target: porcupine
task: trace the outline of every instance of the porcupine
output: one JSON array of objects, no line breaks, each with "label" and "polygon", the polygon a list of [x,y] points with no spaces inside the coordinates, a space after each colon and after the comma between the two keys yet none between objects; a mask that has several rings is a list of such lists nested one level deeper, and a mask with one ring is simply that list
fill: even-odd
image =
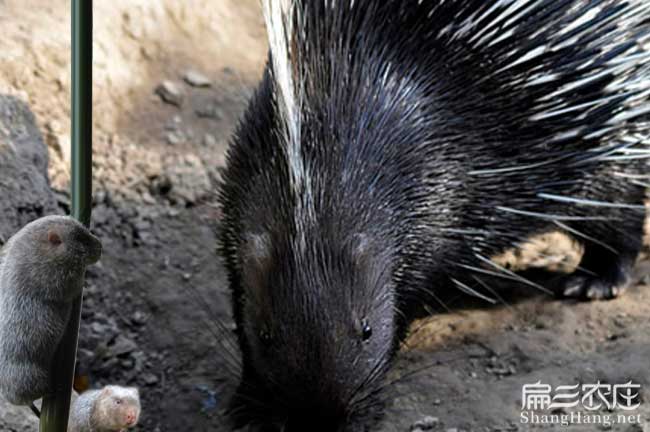
[{"label": "porcupine", "polygon": [[485,278],[500,277],[526,281],[488,259],[532,235],[560,228],[585,246],[578,271],[566,277],[560,290],[566,296],[589,299],[614,297],[625,287],[642,242],[644,178],[647,171],[649,120],[650,68],[649,64],[650,2],[587,0],[457,0],[335,0],[295,1],[270,0],[263,3],[270,43],[269,60],[261,81],[237,129],[229,151],[220,198],[224,213],[220,243],[228,273],[243,368],[240,386],[230,408],[234,422],[277,431],[311,430],[326,431],[368,430],[381,416],[380,389],[415,308],[437,294],[456,289],[487,299]]}]

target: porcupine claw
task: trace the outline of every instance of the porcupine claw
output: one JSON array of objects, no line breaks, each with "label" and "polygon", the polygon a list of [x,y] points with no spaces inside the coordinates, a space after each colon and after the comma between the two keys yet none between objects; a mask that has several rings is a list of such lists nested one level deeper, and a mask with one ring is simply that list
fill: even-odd
[{"label": "porcupine claw", "polygon": [[612,281],[608,278],[604,278],[597,276],[578,274],[574,274],[567,277],[563,285],[562,297],[567,298],[575,298],[585,300],[603,300],[612,299],[620,296],[625,289],[629,285],[631,277],[620,275],[617,281]]}]

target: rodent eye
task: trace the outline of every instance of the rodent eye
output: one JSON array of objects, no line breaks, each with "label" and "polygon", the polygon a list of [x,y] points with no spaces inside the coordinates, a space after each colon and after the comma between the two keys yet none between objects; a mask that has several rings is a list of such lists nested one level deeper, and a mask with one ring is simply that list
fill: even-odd
[{"label": "rodent eye", "polygon": [[116,399],[115,402],[118,406],[119,405],[122,403],[122,400],[120,399]]},{"label": "rodent eye", "polygon": [[371,338],[372,334],[372,328],[369,323],[367,319],[362,320],[362,339],[364,342],[367,341]]}]

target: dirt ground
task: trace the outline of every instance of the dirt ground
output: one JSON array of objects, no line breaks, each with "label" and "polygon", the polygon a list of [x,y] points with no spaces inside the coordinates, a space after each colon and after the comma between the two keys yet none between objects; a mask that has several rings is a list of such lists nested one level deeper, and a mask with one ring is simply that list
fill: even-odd
[{"label": "dirt ground", "polygon": [[[233,328],[220,329],[215,322],[229,322],[226,279],[215,249],[220,216],[215,197],[228,140],[261,72],[267,47],[257,0],[114,0],[95,3],[94,161],[95,206],[92,225],[104,243],[105,254],[100,265],[91,269],[84,307],[78,368],[94,387],[109,383],[140,386],[144,397],[140,431],[226,431],[220,412],[232,382],[232,366],[221,335]],[[429,416],[430,430],[453,431],[608,430],[629,432],[650,430],[650,261],[646,254],[639,262],[637,284],[622,297],[610,302],[576,303],[544,297],[520,288],[503,294],[506,305],[489,307],[460,299],[431,317],[415,323],[390,378],[388,411],[382,431],[409,431],[416,422]],[[49,173],[62,212],[68,208],[69,156],[69,0],[0,0],[0,93],[16,96],[30,103],[49,147]],[[521,424],[522,386],[540,381],[554,386],[602,382],[622,385],[630,380],[641,385],[641,425],[532,426]],[[542,242],[547,264],[576,260],[568,241],[550,237]]]}]

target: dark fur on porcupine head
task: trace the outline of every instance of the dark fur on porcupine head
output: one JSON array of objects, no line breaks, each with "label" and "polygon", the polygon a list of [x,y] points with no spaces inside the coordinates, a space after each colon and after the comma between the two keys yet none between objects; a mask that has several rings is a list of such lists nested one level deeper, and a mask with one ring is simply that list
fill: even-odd
[{"label": "dark fur on porcupine head", "polygon": [[308,1],[264,1],[271,51],[264,77],[239,126],[229,153],[221,196],[224,214],[221,247],[228,271],[243,366],[241,382],[230,411],[236,423],[256,425],[265,430],[369,430],[380,413],[385,373],[405,332],[412,309],[426,301],[434,304],[440,293],[454,290],[491,300],[491,282],[502,277],[547,290],[492,263],[488,258],[540,232],[561,229],[583,243],[585,251],[579,270],[567,279],[564,294],[595,298],[613,296],[625,286],[641,243],[644,187],[648,156],[650,69],[648,58],[650,4],[642,1],[587,0],[437,1],[402,0]]}]

